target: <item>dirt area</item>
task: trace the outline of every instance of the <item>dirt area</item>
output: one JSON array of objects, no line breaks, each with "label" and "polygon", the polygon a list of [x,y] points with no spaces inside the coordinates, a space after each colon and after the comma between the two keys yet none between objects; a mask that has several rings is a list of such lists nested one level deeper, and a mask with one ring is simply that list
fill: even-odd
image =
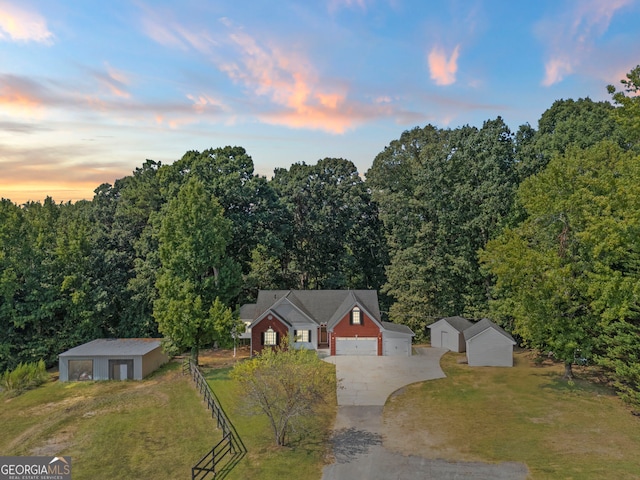
[{"label": "dirt area", "polygon": [[236,348],[235,357],[233,349],[213,349],[201,350],[199,353],[199,366],[206,368],[223,368],[232,366],[239,361],[250,357],[250,346],[240,346]]}]

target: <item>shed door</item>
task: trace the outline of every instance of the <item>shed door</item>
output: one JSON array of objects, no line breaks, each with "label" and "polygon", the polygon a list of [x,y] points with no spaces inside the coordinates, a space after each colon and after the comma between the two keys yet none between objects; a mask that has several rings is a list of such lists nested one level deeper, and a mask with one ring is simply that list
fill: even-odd
[{"label": "shed door", "polygon": [[446,330],[442,330],[441,333],[441,340],[440,347],[443,348],[450,348],[448,341],[448,333]]},{"label": "shed door", "polygon": [[131,359],[122,360],[122,359],[113,360],[109,359],[109,380],[133,380],[133,360]]},{"label": "shed door", "polygon": [[336,355],[368,355],[373,356],[378,355],[378,343],[377,338],[363,337],[338,337],[336,340]]}]

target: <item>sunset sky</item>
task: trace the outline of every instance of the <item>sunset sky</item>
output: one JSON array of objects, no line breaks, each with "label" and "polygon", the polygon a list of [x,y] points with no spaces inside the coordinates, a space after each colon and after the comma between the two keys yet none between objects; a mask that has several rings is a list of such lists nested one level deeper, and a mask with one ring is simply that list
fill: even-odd
[{"label": "sunset sky", "polygon": [[605,85],[615,84],[640,62],[640,0],[456,0],[452,1],[400,0],[325,0],[317,1],[197,0],[167,1],[0,0],[0,196],[18,203],[52,196],[56,202],[92,198],[95,187],[128,175],[148,158],[170,164],[188,151],[232,145],[243,146],[253,158],[257,173],[270,176],[274,168],[301,162],[311,164],[324,157],[341,157],[353,161],[364,175],[378,152],[405,130],[430,123],[439,127],[481,126],[483,121],[501,115],[513,130],[527,122],[536,127],[538,118],[556,99],[589,97],[595,100],[609,99]]}]

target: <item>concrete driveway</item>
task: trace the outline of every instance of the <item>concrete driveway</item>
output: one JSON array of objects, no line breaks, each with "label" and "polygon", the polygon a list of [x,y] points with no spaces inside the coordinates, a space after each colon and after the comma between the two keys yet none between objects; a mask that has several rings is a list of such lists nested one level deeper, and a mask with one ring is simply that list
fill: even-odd
[{"label": "concrete driveway", "polygon": [[411,455],[407,456],[387,450],[384,446],[383,408],[389,395],[408,384],[445,377],[439,363],[441,356],[448,350],[436,348],[421,348],[411,357],[382,357],[350,356],[328,357],[324,360],[335,364],[338,381],[337,397],[339,406],[332,438],[335,464],[324,466],[322,480],[366,479],[371,480],[405,480],[421,478],[451,480],[464,478],[477,480],[526,479],[528,471],[525,465],[515,463],[487,464],[479,462],[452,462],[430,459]]},{"label": "concrete driveway", "polygon": [[335,364],[338,383],[337,396],[338,406],[383,406],[390,395],[395,391],[407,385],[428,380],[446,377],[439,364],[440,357],[448,350],[439,348],[419,348],[417,354],[410,357],[390,356],[340,356],[326,357],[325,361]]}]

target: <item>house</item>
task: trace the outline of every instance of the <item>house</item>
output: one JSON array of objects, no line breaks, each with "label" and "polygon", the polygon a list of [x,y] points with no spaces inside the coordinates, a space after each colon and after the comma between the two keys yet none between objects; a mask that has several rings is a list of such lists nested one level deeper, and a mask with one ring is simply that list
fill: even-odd
[{"label": "house", "polygon": [[469,366],[498,366],[513,367],[513,347],[516,343],[512,336],[496,324],[485,318],[463,331],[466,344],[466,353]]},{"label": "house", "polygon": [[445,348],[455,352],[463,352],[467,349],[463,332],[474,324],[465,318],[458,316],[453,316],[440,319],[426,328],[430,329],[431,347]]},{"label": "house", "polygon": [[59,381],[108,380],[140,380],[154,371],[160,366],[168,361],[167,355],[162,351],[160,339],[140,338],[136,339],[97,339],[73,348],[59,355]]},{"label": "house", "polygon": [[413,333],[407,326],[381,321],[377,294],[376,290],[260,290],[256,303],[243,306],[241,310],[241,317],[254,316],[249,327],[252,353],[259,353],[266,347],[273,347],[279,344],[281,339],[287,336],[293,348],[303,348],[327,351],[331,355],[397,355],[410,356]]}]

